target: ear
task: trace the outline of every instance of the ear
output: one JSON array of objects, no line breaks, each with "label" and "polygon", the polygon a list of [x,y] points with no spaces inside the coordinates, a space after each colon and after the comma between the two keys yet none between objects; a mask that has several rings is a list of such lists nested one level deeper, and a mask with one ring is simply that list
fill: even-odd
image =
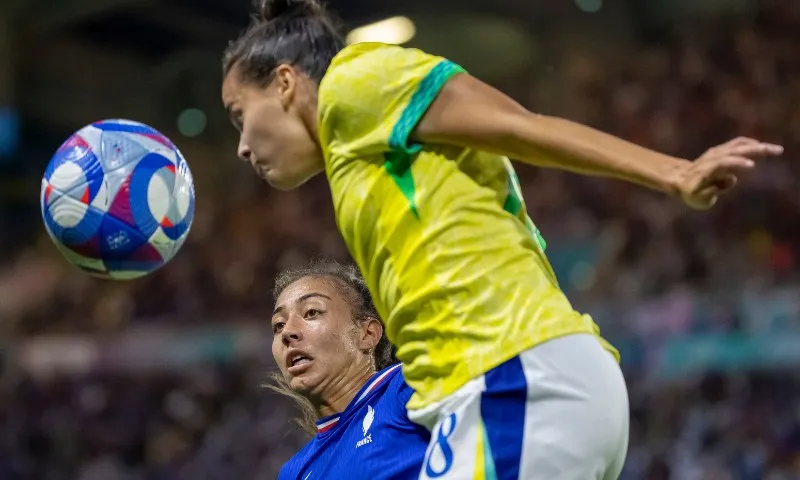
[{"label": "ear", "polygon": [[376,318],[372,317],[368,317],[367,319],[361,322],[361,333],[360,344],[359,346],[362,351],[371,351],[375,349],[383,335],[383,327],[380,321]]},{"label": "ear", "polygon": [[298,73],[291,65],[285,64],[281,64],[276,68],[275,73],[274,84],[277,89],[281,103],[284,109],[286,111],[293,101],[295,96],[298,84]]}]

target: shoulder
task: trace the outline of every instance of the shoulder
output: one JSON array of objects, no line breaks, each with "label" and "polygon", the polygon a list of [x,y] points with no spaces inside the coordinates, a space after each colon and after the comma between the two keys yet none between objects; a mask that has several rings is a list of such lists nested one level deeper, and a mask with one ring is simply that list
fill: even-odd
[{"label": "shoulder", "polygon": [[285,463],[280,469],[279,474],[278,472],[277,480],[287,480],[296,477],[295,469],[290,466],[289,463]]},{"label": "shoulder", "polygon": [[293,479],[308,466],[309,461],[317,447],[316,437],[314,437],[305,444],[302,448],[283,464],[278,475],[278,480],[289,479]]},{"label": "shoulder", "polygon": [[288,462],[281,467],[276,480],[286,480],[297,477],[297,468],[292,465]]},{"label": "shoulder", "polygon": [[353,79],[361,79],[360,83],[366,81],[363,77],[365,72],[373,74],[380,70],[380,66],[392,57],[393,49],[385,45],[373,43],[367,43],[353,45],[346,47],[335,56],[322,79],[319,88],[319,101],[322,106],[329,103],[339,95],[354,87],[352,83]]},{"label": "shoulder", "polygon": [[444,58],[428,54],[420,50],[376,43],[365,43],[346,47],[335,57],[322,80],[318,92],[318,118],[320,126],[320,137],[324,145],[330,145],[335,139],[344,144],[356,142],[361,149],[371,151],[387,147],[392,133],[401,119],[400,127],[411,127],[435,96],[440,85],[455,72],[464,70]]},{"label": "shoulder", "polygon": [[395,84],[402,84],[423,78],[434,66],[446,59],[416,49],[378,43],[362,43],[349,46],[340,51],[332,61],[319,86],[319,103],[324,106],[335,101],[346,101],[350,93],[362,102],[371,95],[391,94],[393,89],[385,87]]},{"label": "shoulder", "polygon": [[412,395],[414,390],[406,383],[405,378],[402,372],[402,369],[397,369],[399,370],[396,374],[392,380],[392,388],[396,396],[401,403],[404,408],[405,405]]},{"label": "shoulder", "polygon": [[384,396],[384,400],[386,404],[391,405],[388,424],[391,429],[404,433],[396,440],[410,444],[414,444],[418,442],[425,446],[430,439],[430,432],[422,426],[414,422],[408,417],[407,404],[413,395],[414,391],[406,382],[402,372],[398,371],[392,378]]},{"label": "shoulder", "polygon": [[414,58],[435,58],[420,50],[379,43],[360,43],[343,48],[333,59],[320,85],[321,90],[335,83],[343,78],[351,78],[366,74],[380,74]]},{"label": "shoulder", "polygon": [[400,52],[407,49],[396,45],[392,45],[374,42],[367,42],[350,45],[344,48],[332,59],[331,64],[328,70],[328,74],[342,66],[346,66],[353,63],[377,61],[388,59]]},{"label": "shoulder", "polygon": [[402,418],[406,418],[406,405],[413,393],[413,391],[406,382],[402,372],[402,368],[398,364],[398,368],[392,371],[385,391],[382,396],[384,402],[391,406],[393,411],[398,413]]},{"label": "shoulder", "polygon": [[[398,399],[403,396],[403,391],[408,388],[402,374],[402,363],[395,363],[375,373],[368,383],[363,387],[361,397],[356,402],[363,404],[368,402],[386,404],[396,406]],[[367,402],[360,402],[362,398]]]}]

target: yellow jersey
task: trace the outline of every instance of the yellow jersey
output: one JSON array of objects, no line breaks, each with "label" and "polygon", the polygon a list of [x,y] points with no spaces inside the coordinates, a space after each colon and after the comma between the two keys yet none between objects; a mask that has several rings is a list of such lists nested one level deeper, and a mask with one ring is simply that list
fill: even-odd
[{"label": "yellow jersey", "polygon": [[[471,149],[444,145],[415,145],[409,136],[446,81],[465,70],[450,61],[417,50],[375,43],[363,43],[347,47],[334,58],[320,85],[318,104],[319,132],[339,230],[368,285],[391,342],[396,345],[398,358],[403,362],[405,379],[415,392],[407,407],[418,410],[453,393],[464,384],[537,344],[568,334],[587,333],[599,336],[599,329],[590,317],[576,312],[561,290],[545,255],[543,240],[527,215],[515,172],[508,158]],[[601,339],[604,346],[618,358],[616,350]]]}]

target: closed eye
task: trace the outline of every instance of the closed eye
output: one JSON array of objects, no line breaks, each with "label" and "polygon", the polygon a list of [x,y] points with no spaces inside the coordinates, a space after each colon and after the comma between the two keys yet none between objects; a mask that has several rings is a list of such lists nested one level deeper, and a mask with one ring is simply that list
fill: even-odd
[{"label": "closed eye", "polygon": [[240,110],[236,109],[227,108],[228,114],[229,119],[233,126],[240,132],[242,131],[242,126],[243,122],[242,117],[242,113]]}]

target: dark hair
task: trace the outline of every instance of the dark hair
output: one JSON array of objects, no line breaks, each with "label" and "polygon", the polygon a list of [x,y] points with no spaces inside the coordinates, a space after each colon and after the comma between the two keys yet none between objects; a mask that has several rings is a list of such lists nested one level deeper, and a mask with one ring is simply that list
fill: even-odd
[{"label": "dark hair", "polygon": [[257,11],[246,31],[227,46],[223,58],[223,75],[226,76],[236,67],[242,80],[264,86],[271,82],[275,68],[284,63],[292,65],[318,83],[323,77],[333,58],[344,46],[344,41],[333,19],[317,0],[255,0],[254,5]]},{"label": "dark hair", "polygon": [[[310,277],[323,277],[332,280],[338,291],[347,301],[351,307],[354,322],[360,322],[372,319],[381,320],[373,303],[371,294],[365,282],[358,269],[352,265],[343,265],[333,261],[317,260],[302,268],[285,270],[278,274],[273,291],[273,296],[276,302],[282,292],[291,284],[303,278]],[[292,399],[298,407],[300,415],[294,420],[303,430],[312,435],[316,433],[317,412],[309,400],[291,389],[285,379],[279,371],[271,374],[273,384],[269,388]],[[379,371],[397,362],[395,355],[395,348],[389,341],[384,330],[380,339],[373,352],[374,370]]]}]

